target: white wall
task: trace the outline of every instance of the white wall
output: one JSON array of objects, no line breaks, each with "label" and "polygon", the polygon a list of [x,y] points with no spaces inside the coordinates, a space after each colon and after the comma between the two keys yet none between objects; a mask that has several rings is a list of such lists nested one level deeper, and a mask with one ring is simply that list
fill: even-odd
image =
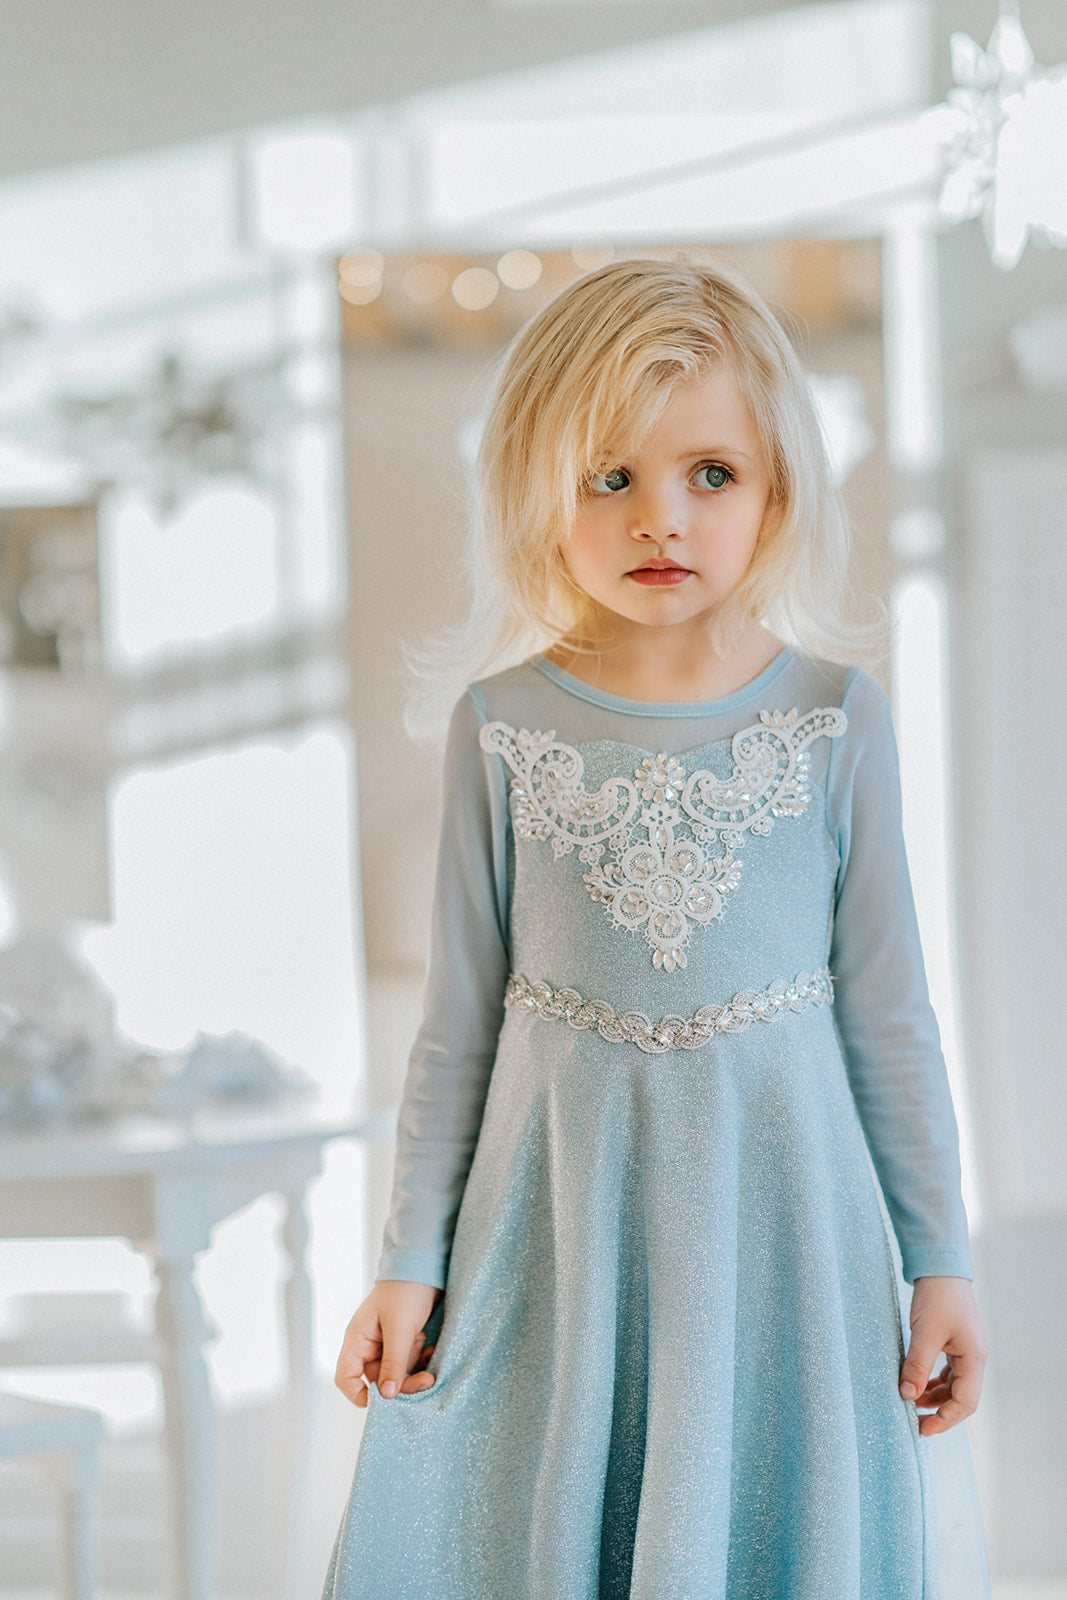
[{"label": "white wall", "polygon": [[1067,1500],[1067,1394],[1054,1357],[1067,1317],[1067,1106],[1061,996],[1067,948],[1067,847],[1058,798],[1067,783],[1067,745],[1059,729],[1067,671],[1067,543],[1063,534],[1067,499],[1067,435],[1058,450],[973,441],[956,461],[961,490],[956,597],[956,731],[961,923],[968,931],[963,950],[964,1003],[985,1196],[976,1254],[979,1293],[992,1343],[988,1392],[979,1431],[991,1554],[1001,1570],[1037,1575],[1067,1574],[1067,1536],[1061,1511]]},{"label": "white wall", "polygon": [[[1032,241],[1010,275],[994,268],[976,223],[947,233],[940,246],[947,463],[943,488],[950,514],[959,925],[965,932],[961,950],[962,1023],[967,1045],[982,1191],[982,1219],[976,1242],[977,1287],[992,1345],[986,1394],[974,1432],[992,1560],[999,1571],[1037,1578],[1067,1577],[1067,1452],[1067,1394],[1054,1358],[1067,1318],[1067,1113],[1059,992],[1067,948],[1067,845],[1057,798],[1067,777],[1067,757],[1058,724],[1067,674],[1067,541],[1067,393],[1028,390],[1011,356],[1010,331],[1037,310],[1067,305],[1067,255]],[[1050,66],[1067,60],[1067,13],[1057,0],[1028,0],[1020,13],[1039,63]],[[941,35],[962,26],[984,46],[996,16],[996,7],[949,0],[939,7]]]}]

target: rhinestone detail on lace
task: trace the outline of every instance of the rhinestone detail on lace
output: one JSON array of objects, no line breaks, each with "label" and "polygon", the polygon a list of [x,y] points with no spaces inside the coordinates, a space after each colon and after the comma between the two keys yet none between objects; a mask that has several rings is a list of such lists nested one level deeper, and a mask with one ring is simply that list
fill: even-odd
[{"label": "rhinestone detail on lace", "polygon": [[694,930],[722,917],[741,880],[742,862],[737,856],[748,835],[768,836],[779,819],[800,817],[807,811],[811,796],[809,745],[819,737],[837,738],[846,730],[846,715],[838,708],[821,708],[805,713],[760,711],[759,722],[738,732],[730,743],[734,766],[727,778],[700,767],[689,774],[677,758],[663,754],[645,756],[632,776],[610,777],[594,792],[584,786],[584,761],[579,749],[556,740],[555,733],[515,729],[502,722],[487,723],[480,731],[481,748],[500,754],[513,775],[510,786],[513,827],[519,839],[549,841],[556,858],[571,853],[578,844],[585,888],[621,931],[644,934],[655,968],[669,972],[687,965],[686,947]]},{"label": "rhinestone detail on lace", "polygon": [[531,982],[519,973],[510,975],[505,992],[505,1004],[550,1020],[561,1020],[577,1031],[595,1029],[605,1040],[614,1043],[630,1042],[646,1053],[662,1053],[676,1049],[699,1049],[716,1034],[740,1032],[756,1022],[769,1022],[785,1011],[803,1012],[810,1007],[832,1004],[833,980],[825,967],[811,974],[801,973],[794,980],[776,979],[762,991],[741,990],[727,1004],[704,1006],[687,1018],[668,1015],[655,1022],[639,1011],[620,1012],[603,1001],[586,999],[570,988],[555,989],[545,982]]}]

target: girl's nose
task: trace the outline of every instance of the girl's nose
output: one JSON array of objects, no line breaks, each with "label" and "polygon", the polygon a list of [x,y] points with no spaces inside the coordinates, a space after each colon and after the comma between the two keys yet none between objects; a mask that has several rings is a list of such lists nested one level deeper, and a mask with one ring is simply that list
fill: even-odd
[{"label": "girl's nose", "polygon": [[633,537],[655,541],[680,536],[683,530],[682,519],[676,497],[669,489],[648,485],[631,500],[629,531]]}]

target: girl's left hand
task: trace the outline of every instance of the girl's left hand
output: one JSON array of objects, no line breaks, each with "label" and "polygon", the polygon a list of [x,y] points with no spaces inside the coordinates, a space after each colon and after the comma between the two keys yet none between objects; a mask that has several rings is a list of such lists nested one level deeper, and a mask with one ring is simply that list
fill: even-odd
[{"label": "girl's left hand", "polygon": [[[934,1412],[919,1419],[919,1430],[923,1437],[944,1432],[976,1411],[987,1357],[986,1343],[970,1280],[951,1276],[929,1276],[915,1279],[910,1315],[911,1337],[909,1349],[901,1370],[900,1391],[903,1398],[914,1401],[920,1411]],[[938,1375],[931,1377],[933,1366],[943,1351],[948,1360]]]}]

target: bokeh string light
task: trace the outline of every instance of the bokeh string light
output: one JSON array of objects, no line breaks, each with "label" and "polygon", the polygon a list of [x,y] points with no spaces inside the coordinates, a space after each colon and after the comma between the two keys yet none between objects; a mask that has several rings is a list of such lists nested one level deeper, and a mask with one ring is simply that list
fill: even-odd
[{"label": "bokeh string light", "polygon": [[451,289],[452,295],[458,304],[466,310],[479,311],[488,307],[496,299],[500,286],[500,282],[495,273],[484,267],[469,267],[460,272],[452,283]]}]

